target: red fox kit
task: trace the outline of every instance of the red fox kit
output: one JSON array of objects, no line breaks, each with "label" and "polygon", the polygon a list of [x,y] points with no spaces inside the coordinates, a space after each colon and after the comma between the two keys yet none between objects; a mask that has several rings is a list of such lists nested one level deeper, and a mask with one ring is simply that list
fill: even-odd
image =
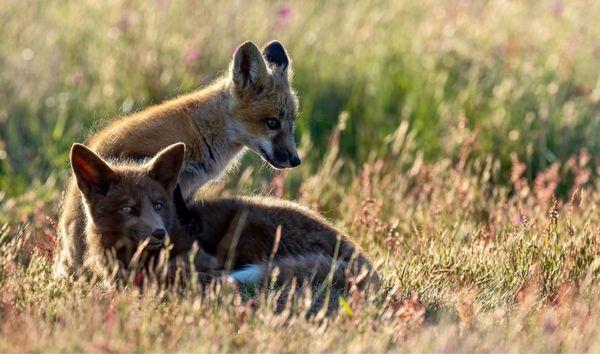
[{"label": "red fox kit", "polygon": [[[181,192],[186,200],[192,200],[196,190],[208,181],[217,177],[248,148],[254,151],[275,168],[288,168],[298,166],[300,162],[294,139],[295,121],[297,113],[297,97],[291,87],[291,65],[286,52],[281,43],[274,41],[265,46],[261,52],[252,42],[246,42],[236,50],[228,74],[207,88],[152,107],[128,117],[118,119],[91,137],[88,146],[102,158],[142,159],[151,157],[164,148],[177,142],[184,142],[187,147],[182,169],[178,181]],[[58,225],[58,250],[55,261],[54,272],[57,276],[72,274],[82,266],[87,247],[84,237],[84,210],[75,180],[71,177]]]},{"label": "red fox kit", "polygon": [[[106,257],[114,254],[121,265],[126,268],[140,244],[145,243],[145,252],[154,256],[169,236],[173,246],[172,255],[176,257],[186,255],[199,243],[201,248],[195,258],[195,269],[202,271],[232,270],[230,277],[238,281],[260,283],[276,265],[280,271],[278,282],[282,283],[292,279],[324,281],[334,266],[333,279],[335,285],[342,286],[345,280],[344,270],[358,275],[361,270],[372,270],[372,266],[361,253],[328,222],[309,210],[292,203],[260,198],[219,199],[194,202],[190,211],[201,220],[203,230],[196,234],[190,234],[178,224],[172,193],[184,158],[184,145],[180,143],[166,148],[145,164],[125,163],[110,164],[83,145],[75,144],[71,151],[71,162],[78,188],[84,201],[86,238],[89,248],[85,263],[99,273],[106,272]],[[275,248],[277,229],[281,225],[280,243]],[[375,272],[370,279],[377,280]]]}]

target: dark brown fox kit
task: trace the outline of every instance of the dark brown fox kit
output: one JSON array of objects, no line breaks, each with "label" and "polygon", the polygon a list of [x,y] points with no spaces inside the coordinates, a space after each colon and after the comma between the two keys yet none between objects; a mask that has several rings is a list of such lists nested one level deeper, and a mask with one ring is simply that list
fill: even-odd
[{"label": "dark brown fox kit", "polygon": [[[372,266],[361,253],[327,221],[307,209],[293,203],[264,198],[239,198],[196,201],[191,207],[191,212],[201,220],[203,230],[196,234],[190,234],[178,224],[172,195],[184,157],[184,144],[178,143],[163,150],[145,164],[121,162],[110,164],[83,145],[75,144],[71,152],[71,161],[77,185],[84,200],[86,240],[89,245],[86,262],[89,267],[99,272],[106,272],[106,258],[114,254],[122,267],[127,267],[138,247],[143,243],[148,254],[161,249],[168,236],[173,246],[171,254],[175,257],[186,255],[199,243],[200,249],[194,260],[196,271],[213,271],[232,270],[231,278],[241,282],[261,283],[275,266],[281,271],[277,282],[283,283],[294,278],[324,282],[332,269],[334,285],[343,285],[347,271],[357,276],[361,270],[372,270]],[[275,248],[277,228],[281,227],[279,245]],[[378,280],[375,272],[370,279]]]},{"label": "dark brown fox kit", "polygon": [[[203,248],[216,257],[216,263],[220,269],[229,267],[234,270],[231,274],[232,278],[241,282],[263,283],[265,277],[270,277],[270,270],[278,267],[279,275],[275,282],[282,283],[297,277],[300,281],[323,282],[331,274],[334,285],[341,287],[346,281],[346,275],[357,277],[361,286],[368,284],[375,285],[379,284],[379,277],[370,263],[355,246],[332,225],[322,217],[306,208],[294,203],[270,198],[258,197],[241,197],[237,198],[197,201],[191,208],[192,213],[201,219],[203,230],[196,235]],[[201,263],[195,266],[204,270]],[[280,238],[277,242],[277,232],[280,232]]]},{"label": "dark brown fox kit", "polygon": [[92,151],[80,144],[74,144],[71,151],[71,162],[77,186],[83,198],[85,211],[85,235],[89,249],[85,261],[88,268],[100,273],[106,272],[107,259],[114,255],[122,267],[127,267],[141,244],[146,243],[145,252],[159,251],[167,237],[171,237],[179,227],[172,198],[172,194],[177,182],[178,173],[184,158],[184,144],[176,144],[162,151],[154,158],[145,164],[133,164],[122,163],[110,165]]},{"label": "dark brown fox kit", "polygon": [[[210,180],[216,178],[234,162],[246,148],[253,150],[276,168],[297,167],[300,163],[294,139],[295,121],[297,113],[297,97],[291,87],[291,63],[282,44],[275,41],[265,46],[261,52],[252,42],[246,42],[236,50],[228,74],[203,90],[183,96],[124,118],[118,119],[89,139],[88,147],[103,158],[140,159],[152,157],[163,148],[178,142],[184,142],[187,148],[182,170],[178,181],[185,200],[192,200],[196,190]],[[58,243],[54,269],[54,275],[61,276],[72,274],[81,269],[87,248],[84,237],[84,209],[74,178],[69,183],[58,225]]]}]

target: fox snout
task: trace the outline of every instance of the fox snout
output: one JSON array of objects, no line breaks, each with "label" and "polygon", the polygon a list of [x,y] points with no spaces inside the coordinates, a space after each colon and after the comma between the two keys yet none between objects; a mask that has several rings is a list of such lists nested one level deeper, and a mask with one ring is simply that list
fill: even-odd
[{"label": "fox snout", "polygon": [[295,167],[301,164],[301,160],[296,150],[290,151],[285,148],[275,148],[273,157],[278,165],[283,166],[289,165],[289,167]]},{"label": "fox snout", "polygon": [[301,160],[295,147],[295,145],[292,150],[286,146],[278,146],[274,144],[268,143],[264,143],[268,141],[263,140],[259,147],[258,151],[261,156],[273,167],[279,169],[293,168],[301,164]]},{"label": "fox snout", "polygon": [[293,136],[294,135],[281,133],[270,139],[261,139],[259,142],[259,153],[267,162],[275,168],[282,169],[295,167],[301,164],[301,160],[299,156]]},{"label": "fox snout", "polygon": [[167,234],[165,229],[160,228],[155,230],[151,233],[152,237],[160,241],[163,241],[165,238]]},{"label": "fox snout", "polygon": [[144,231],[140,230],[139,236],[140,238],[139,242],[147,242],[146,247],[151,250],[158,249],[162,247],[168,235],[167,231],[160,226],[156,228],[149,228]]},{"label": "fox snout", "polygon": [[167,235],[167,231],[163,228],[157,228],[152,231],[149,234],[146,238],[147,242],[148,242],[146,246],[147,248],[151,250],[158,249],[162,247],[168,234]]},{"label": "fox snout", "polygon": [[[137,220],[138,235],[141,239],[140,242],[147,242],[147,249],[156,249],[161,248],[169,235],[168,229],[169,227],[169,219],[160,213],[167,208],[161,203],[156,204],[147,199],[141,203],[140,214]],[[158,204],[161,206],[158,208]]]},{"label": "fox snout", "polygon": [[168,235],[163,222],[159,219],[155,217],[149,220],[147,219],[142,221],[143,227],[141,224],[140,231],[140,236],[148,242],[147,247],[150,249],[156,249],[162,247]]}]

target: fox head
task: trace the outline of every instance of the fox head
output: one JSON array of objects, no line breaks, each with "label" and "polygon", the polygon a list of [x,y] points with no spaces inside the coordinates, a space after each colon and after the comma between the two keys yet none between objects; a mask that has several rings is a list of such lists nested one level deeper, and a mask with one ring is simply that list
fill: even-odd
[{"label": "fox head", "polygon": [[272,166],[279,169],[295,167],[301,163],[297,150],[294,137],[296,116],[298,111],[298,99],[290,84],[292,75],[290,60],[282,44],[276,40],[268,44],[261,50],[252,42],[243,43],[236,51],[230,68],[231,88],[233,92],[234,102],[232,109],[232,116],[233,120],[228,128],[232,131],[235,140],[239,143],[246,146],[257,153]]},{"label": "fox head", "polygon": [[174,224],[176,214],[173,202],[173,193],[184,157],[185,147],[184,143],[177,143],[162,150],[155,157],[145,164],[110,164],[82,144],[73,144],[71,151],[71,163],[78,187],[83,197],[88,220],[87,224],[88,230],[93,236],[93,242],[105,249],[115,250],[117,255],[123,254],[128,255],[136,251],[140,243],[147,242],[145,250],[155,250],[161,248]]}]

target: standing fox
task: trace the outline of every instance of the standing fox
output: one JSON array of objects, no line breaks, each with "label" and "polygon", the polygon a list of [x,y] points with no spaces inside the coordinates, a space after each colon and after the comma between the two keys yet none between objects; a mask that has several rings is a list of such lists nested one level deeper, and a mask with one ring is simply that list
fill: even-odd
[{"label": "standing fox", "polygon": [[[246,42],[236,50],[228,74],[204,89],[147,109],[131,116],[117,120],[90,138],[88,146],[102,158],[145,159],[153,156],[162,149],[177,142],[184,142],[187,147],[182,169],[178,181],[184,200],[192,200],[196,190],[210,180],[216,178],[225,170],[248,148],[257,153],[274,168],[291,168],[299,165],[300,161],[294,140],[295,122],[297,114],[297,97],[291,87],[291,65],[283,45],[276,40],[263,47],[262,53],[252,42]],[[58,250],[55,261],[54,274],[59,277],[72,274],[83,266],[87,246],[84,237],[84,209],[77,187],[76,181],[72,178],[69,184],[58,225]]]},{"label": "standing fox", "polygon": [[[172,195],[184,158],[184,144],[179,143],[166,148],[145,164],[126,163],[110,164],[83,145],[75,144],[71,152],[71,162],[77,185],[84,202],[87,241],[90,246],[87,260],[90,268],[106,275],[106,258],[114,254],[122,267],[126,268],[140,244],[149,255],[161,248],[168,236],[173,244],[171,255],[183,261],[198,242],[201,247],[194,260],[194,269],[205,272],[231,270],[230,278],[243,283],[261,283],[270,276],[270,271],[276,267],[280,270],[276,283],[283,284],[294,278],[320,284],[329,278],[335,287],[345,286],[347,272],[358,277],[362,271],[369,271],[368,281],[361,284],[378,284],[378,277],[365,257],[328,222],[316,214],[293,203],[256,198],[219,199],[192,203],[191,211],[195,216],[202,219],[203,231],[192,235],[178,224]],[[278,227],[281,236],[277,240]]]}]

